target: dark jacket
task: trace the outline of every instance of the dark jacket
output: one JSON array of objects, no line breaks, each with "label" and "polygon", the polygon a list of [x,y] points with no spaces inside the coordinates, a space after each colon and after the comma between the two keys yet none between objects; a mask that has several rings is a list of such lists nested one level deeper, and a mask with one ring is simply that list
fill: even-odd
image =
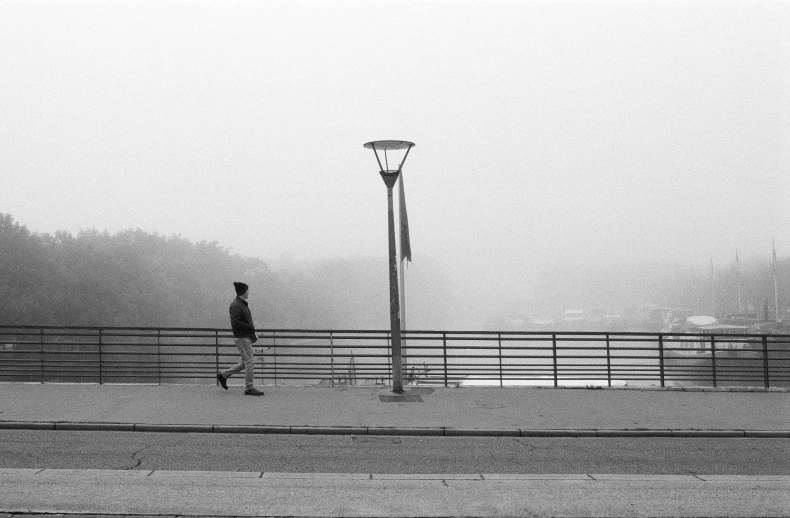
[{"label": "dark jacket", "polygon": [[234,337],[239,338],[250,338],[254,344],[257,340],[253,320],[247,302],[239,297],[236,297],[232,302],[229,309],[231,325]]}]

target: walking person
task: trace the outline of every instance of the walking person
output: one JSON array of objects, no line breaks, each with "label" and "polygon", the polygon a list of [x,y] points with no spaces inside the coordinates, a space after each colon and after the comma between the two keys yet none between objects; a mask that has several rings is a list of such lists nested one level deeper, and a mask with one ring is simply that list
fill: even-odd
[{"label": "walking person", "polygon": [[252,344],[256,342],[258,337],[255,332],[255,328],[247,300],[249,296],[249,286],[242,282],[233,282],[237,296],[230,305],[230,320],[236,346],[241,354],[242,361],[223,372],[217,373],[217,379],[222,388],[227,390],[226,380],[234,374],[245,371],[245,395],[263,396],[264,392],[257,390],[254,386],[254,371],[255,359]]}]

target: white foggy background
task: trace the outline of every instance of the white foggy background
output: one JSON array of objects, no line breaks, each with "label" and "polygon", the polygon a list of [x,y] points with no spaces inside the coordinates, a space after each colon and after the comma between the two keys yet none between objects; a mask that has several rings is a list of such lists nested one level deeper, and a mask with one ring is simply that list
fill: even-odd
[{"label": "white foggy background", "polygon": [[0,210],[35,232],[140,229],[200,241],[215,241],[239,254],[264,258],[271,266],[347,257],[387,258],[386,192],[372,152],[361,146],[372,139],[405,139],[416,143],[404,167],[415,279],[426,262],[446,273],[456,295],[454,312],[503,304],[503,311],[528,302],[543,269],[559,265],[581,269],[616,263],[635,269],[658,262],[709,271],[711,261],[722,267],[741,257],[770,257],[773,237],[780,257],[790,251],[790,2],[269,2],[28,2],[0,2]]}]

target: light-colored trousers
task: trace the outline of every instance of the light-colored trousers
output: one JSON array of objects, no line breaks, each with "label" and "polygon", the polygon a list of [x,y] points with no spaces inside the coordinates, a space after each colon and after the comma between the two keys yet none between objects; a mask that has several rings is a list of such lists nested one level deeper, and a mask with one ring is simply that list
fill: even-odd
[{"label": "light-colored trousers", "polygon": [[254,366],[256,361],[251,338],[244,338],[236,338],[235,344],[241,355],[242,361],[231,367],[221,374],[227,379],[232,375],[245,370],[245,382],[247,390],[254,388]]}]

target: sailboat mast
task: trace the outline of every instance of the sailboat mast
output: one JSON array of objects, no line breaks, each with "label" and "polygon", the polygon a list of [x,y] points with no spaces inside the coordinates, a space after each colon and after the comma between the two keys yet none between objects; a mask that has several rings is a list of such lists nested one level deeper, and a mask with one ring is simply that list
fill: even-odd
[{"label": "sailboat mast", "polygon": [[741,294],[741,276],[739,259],[738,255],[738,251],[736,249],[736,274],[737,286],[738,308],[738,312],[739,314],[743,313],[743,310]]},{"label": "sailboat mast", "polygon": [[779,300],[778,293],[778,284],[777,263],[775,245],[775,241],[776,240],[772,239],[773,259],[773,272],[775,304],[775,315],[776,321],[780,320]]},{"label": "sailboat mast", "polygon": [[716,309],[715,286],[715,273],[712,256],[711,259],[711,295],[712,311],[711,316],[716,317]]}]

